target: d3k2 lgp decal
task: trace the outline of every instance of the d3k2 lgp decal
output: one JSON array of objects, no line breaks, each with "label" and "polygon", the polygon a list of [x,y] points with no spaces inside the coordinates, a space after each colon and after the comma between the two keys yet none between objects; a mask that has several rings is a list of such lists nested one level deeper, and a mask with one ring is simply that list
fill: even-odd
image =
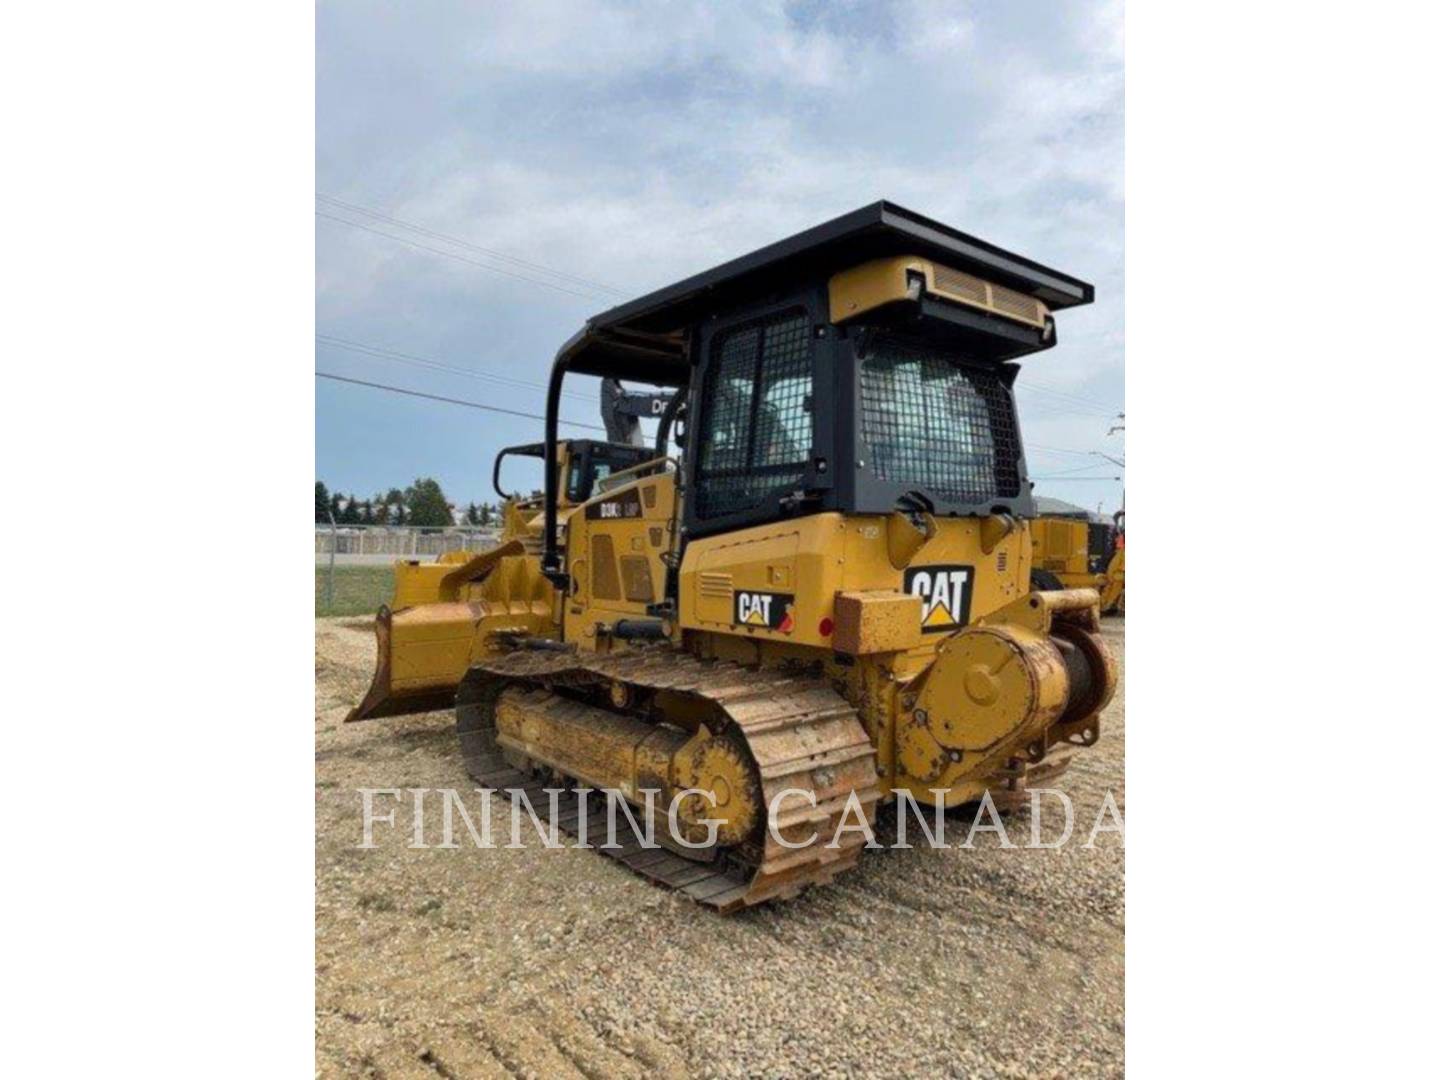
[{"label": "d3k2 lgp decal", "polygon": [[642,516],[641,498],[637,490],[632,489],[608,499],[589,503],[585,509],[585,517],[589,520],[621,520],[638,518]]},{"label": "d3k2 lgp decal", "polygon": [[957,630],[969,623],[974,567],[969,565],[933,565],[908,568],[904,580],[905,591],[922,599],[922,631],[926,633]]}]

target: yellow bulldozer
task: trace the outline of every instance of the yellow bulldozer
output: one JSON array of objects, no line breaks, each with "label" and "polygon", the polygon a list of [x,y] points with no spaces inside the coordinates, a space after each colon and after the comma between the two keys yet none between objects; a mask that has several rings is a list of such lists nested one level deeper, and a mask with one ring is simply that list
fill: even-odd
[{"label": "yellow bulldozer", "polygon": [[[482,623],[501,603],[514,616],[530,612],[533,604],[548,610],[550,589],[538,573],[536,561],[541,549],[544,498],[541,492],[525,495],[502,488],[502,469],[507,458],[545,458],[544,443],[507,446],[496,455],[491,484],[500,498],[501,529],[497,548],[482,552],[467,550],[443,553],[434,561],[396,560],[392,601],[376,618],[381,644],[377,676],[368,695],[350,719],[400,715],[452,706],[459,681],[487,647]],[[651,459],[655,451],[629,443],[578,439],[557,442],[555,460],[560,477],[558,510],[561,528],[572,510],[589,498],[597,483],[615,472],[626,470]]]},{"label": "yellow bulldozer", "polygon": [[[562,440],[556,444],[556,467],[562,479],[559,497],[562,517],[589,498],[595,487],[613,472],[622,471],[655,457],[657,452],[646,447],[639,419],[652,415],[668,426],[666,409],[681,406],[673,394],[626,392],[616,379],[602,381],[600,405],[607,437],[605,441],[588,439]],[[405,642],[412,625],[431,634],[434,612],[414,611],[423,605],[454,602],[463,586],[478,582],[497,559],[477,558],[484,553],[468,550],[443,553],[433,563],[398,559],[394,565],[394,589],[389,611],[407,611],[391,632],[399,639],[401,655],[406,655]],[[507,458],[545,459],[545,444],[537,443],[504,447],[495,458],[491,483],[501,501],[500,547],[505,548],[512,541],[518,541],[525,552],[539,555],[544,492],[536,491],[529,495],[507,492],[502,485],[503,466]],[[443,673],[442,682],[453,686],[468,667],[458,658],[455,671]],[[435,673],[431,665],[422,675],[431,683]]]},{"label": "yellow bulldozer", "polygon": [[[451,705],[456,687],[485,641],[471,603],[504,603],[531,604],[535,590],[545,591],[536,574],[504,560],[520,553],[540,555],[543,492],[508,492],[502,484],[504,463],[510,458],[546,459],[544,442],[505,447],[495,457],[491,484],[501,500],[501,527],[498,550],[483,552],[464,550],[444,553],[432,562],[396,560],[391,603],[378,614],[377,627],[382,639],[380,666],[387,678],[377,681],[351,719],[403,714]],[[561,528],[573,507],[581,505],[610,474],[632,468],[665,451],[646,448],[639,420],[645,416],[658,416],[665,431],[674,417],[665,410],[682,406],[674,395],[625,392],[616,379],[602,382],[600,404],[607,440],[559,440],[554,461],[560,480],[558,499]],[[491,571],[503,564],[505,571],[495,576]]]},{"label": "yellow bulldozer", "polygon": [[[671,837],[645,844],[642,831],[602,853],[722,913],[795,894],[855,865],[878,804],[901,795],[941,809],[982,799],[1014,800],[1067,765],[1067,745],[1092,746],[1117,676],[1099,629],[1100,601],[1094,589],[1032,590],[1029,521],[1035,514],[1013,391],[1019,358],[1055,345],[1055,312],[1094,300],[1090,284],[885,201],[863,208],[593,317],[557,352],[548,383],[538,555],[519,536],[436,575],[434,600],[377,616],[378,661],[372,687],[350,720],[455,706],[462,757],[476,782],[546,804],[546,785],[561,785],[558,826],[575,833],[604,815],[595,788],[618,794],[646,814],[669,805]],[[566,378],[578,373],[675,389],[647,459],[610,473],[578,500],[562,484],[574,446],[557,439],[558,405]]]},{"label": "yellow bulldozer", "polygon": [[1124,581],[1125,541],[1123,511],[1116,514],[1113,523],[1092,519],[1086,514],[1046,514],[1029,523],[1033,547],[1031,586],[1040,591],[1073,588],[1092,588],[1099,594],[1101,614],[1123,614],[1125,594]]}]

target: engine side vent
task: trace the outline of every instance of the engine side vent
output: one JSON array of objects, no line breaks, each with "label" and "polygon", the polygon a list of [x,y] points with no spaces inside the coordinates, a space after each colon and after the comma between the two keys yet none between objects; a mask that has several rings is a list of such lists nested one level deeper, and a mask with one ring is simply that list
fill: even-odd
[{"label": "engine side vent", "polygon": [[701,572],[698,576],[698,588],[701,596],[718,599],[729,599],[733,591],[733,580],[731,574],[718,572]]},{"label": "engine side vent", "polygon": [[592,587],[594,598],[602,600],[619,600],[621,595],[620,586],[612,537],[607,534],[598,534],[591,537]]},{"label": "engine side vent", "polygon": [[655,599],[649,561],[646,557],[637,555],[625,555],[620,558],[620,570],[625,599],[630,602],[649,603]]}]

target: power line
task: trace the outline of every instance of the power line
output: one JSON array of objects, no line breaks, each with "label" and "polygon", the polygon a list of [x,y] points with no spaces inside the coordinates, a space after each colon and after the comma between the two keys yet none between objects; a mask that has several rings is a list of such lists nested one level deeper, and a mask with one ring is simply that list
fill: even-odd
[{"label": "power line", "polygon": [[317,192],[316,197],[324,202],[386,222],[423,235],[457,245],[518,266],[614,294],[618,297],[625,297],[625,292],[607,284],[536,263],[447,234],[397,218],[379,211]]},{"label": "power line", "polygon": [[[451,365],[424,357],[362,342],[316,333],[317,343],[364,354],[368,356],[502,384],[531,389],[546,390],[546,384],[516,379],[474,369]],[[562,396],[595,405],[595,398],[562,390]]]},{"label": "power line", "polygon": [[[1026,411],[1043,416],[1078,417],[1101,419],[1109,419],[1115,415],[1112,411],[1093,407],[1064,399],[1055,399],[1027,396],[1019,402]],[[1021,386],[1017,389],[1025,390],[1030,388]]]},{"label": "power line", "polygon": [[[320,377],[453,404],[461,405],[533,419],[544,420],[544,415],[493,406],[381,384],[325,372],[318,371],[314,373]],[[605,430],[602,426],[560,419],[560,423],[600,431]],[[1033,447],[1031,449],[1047,449],[1057,452],[1088,455],[1093,452],[1059,448]],[[1055,476],[1035,477],[1031,479],[1052,479],[1065,474],[1055,474]],[[1108,479],[1105,477],[1096,477],[1093,479]]]},{"label": "power line", "polygon": [[1090,456],[1094,451],[1045,446],[1037,444],[1027,444],[1027,450],[1036,450],[1048,452],[1081,456]]},{"label": "power line", "polygon": [[[545,390],[544,385],[454,366],[384,347],[318,334],[317,341],[364,354],[488,381]],[[598,282],[557,271],[460,240],[318,192],[317,197],[327,202],[419,232],[480,251],[485,254],[621,295],[619,290]],[[317,209],[316,215],[417,248],[584,299],[604,299],[474,260]],[[317,372],[325,377],[427,398],[538,419],[543,416],[468,402]],[[1065,400],[1069,399],[1103,410],[1096,415],[1113,416],[1115,411],[1095,400],[1059,391],[1035,383],[1017,383],[1017,387]],[[1032,444],[1031,450],[1087,456],[1094,452]],[[1037,403],[1050,411],[1048,415],[1066,414],[1056,405]],[[596,430],[605,430],[598,426],[563,420],[559,422]],[[563,396],[576,400],[591,400],[580,395],[562,392]]]},{"label": "power line", "polygon": [[[419,398],[458,405],[530,419],[545,420],[544,415],[494,406],[377,383],[326,372],[315,371],[317,377],[386,391]],[[1109,480],[1120,481],[1121,477],[1084,477],[1067,475],[1069,471],[1046,476],[1031,477],[1035,480]],[[572,426],[604,432],[603,426],[562,419],[557,422]],[[1056,452],[1087,455],[1093,452],[1058,448],[1033,447],[1033,449],[1048,449]]]},{"label": "power line", "polygon": [[1041,407],[1053,410],[1062,410],[1074,414],[1091,415],[1108,419],[1115,415],[1114,410],[1058,396],[1018,382],[1015,390],[1025,392],[1024,403],[1029,407]]},{"label": "power line", "polygon": [[[316,333],[317,342],[383,359],[388,359],[445,372],[531,389],[546,389],[544,384],[515,379],[446,364],[413,354],[330,335]],[[1094,456],[1096,451],[1029,443],[1027,451],[1078,456]],[[584,395],[562,391],[562,397],[595,405],[595,400]],[[334,375],[325,375],[325,377],[388,389],[381,385]],[[598,426],[562,420],[561,422],[598,430],[604,429]],[[543,420],[543,415],[515,411],[513,414]],[[461,404],[475,404],[442,397],[436,399]],[[399,390],[399,392],[435,397],[414,391]],[[495,410],[499,407],[476,405],[480,407]]]},{"label": "power line", "polygon": [[1051,474],[1047,479],[1053,479],[1058,477],[1069,476],[1087,471],[1092,471],[1099,466],[1095,463],[1065,469]]},{"label": "power line", "polygon": [[1085,396],[1054,390],[1043,384],[1017,380],[1017,388],[1050,397],[1060,401],[1083,406],[1108,416],[1113,416],[1118,410],[1113,406],[1096,399]]},{"label": "power line", "polygon": [[509,276],[590,301],[606,302],[607,298],[593,293],[581,292],[560,285],[466,257],[457,253],[434,247],[339,216],[316,209],[315,216],[334,221],[436,254],[445,256],[484,269]]},{"label": "power line", "polygon": [[[317,192],[316,197],[325,202],[427,236],[464,247],[536,272],[571,281],[587,289],[596,289],[619,296],[627,295],[610,285],[548,267],[405,221],[372,209]],[[337,222],[433,253],[581,298],[604,302],[604,298],[473,259],[335,215],[316,210],[316,216]],[[1051,388],[1045,384],[1027,380],[1016,384],[1017,388],[1054,398],[1069,405],[1068,409],[1044,402],[1035,404],[1050,411],[1043,415],[1059,416],[1078,411],[1108,417],[1116,415],[1116,409],[1095,399]],[[423,358],[395,356],[391,350],[388,358],[417,363],[477,378],[503,379],[470,370],[451,368]],[[504,380],[521,385],[518,380]]]},{"label": "power line", "polygon": [[1062,399],[1067,399],[1094,407],[1101,410],[1108,416],[1112,416],[1118,411],[1113,406],[1105,404],[1097,399],[1067,391],[1057,390],[1048,384],[1035,382],[1034,380],[1027,379],[1016,383],[1017,387],[1056,397]]},{"label": "power line", "polygon": [[[530,419],[545,420],[544,415],[488,405],[357,379],[326,372],[315,371],[316,377],[383,390],[404,395],[458,405]],[[589,424],[561,419],[559,423],[581,428],[604,432],[604,428],[598,425]]]},{"label": "power line", "polygon": [[[428,237],[457,245],[538,273],[569,281],[584,288],[606,292],[622,298],[628,294],[624,291],[608,284],[527,260],[395,217],[377,210],[317,192],[316,197],[324,202]],[[1058,390],[1047,384],[1027,379],[1016,384],[1017,388],[1087,406],[1098,415],[1113,416],[1117,410],[1112,406],[1090,397],[1068,391]],[[560,287],[496,267],[463,258],[454,253],[432,248],[345,218],[317,211],[320,216],[418,247],[424,250],[451,257],[529,281],[555,288]],[[567,289],[560,289],[573,295],[583,295]],[[587,298],[599,299],[585,294]]]},{"label": "power line", "polygon": [[[611,285],[533,262],[401,219],[374,209],[318,192],[315,196],[324,202],[431,238],[463,247],[528,270],[571,282],[585,289],[602,291],[623,298],[627,293]],[[434,253],[453,258],[487,269],[588,299],[604,299],[521,274],[439,249],[338,216],[317,210],[317,215]],[[1115,416],[1117,409],[1096,399],[1068,391],[1058,390],[1047,384],[1026,379],[1016,384],[1017,388],[1080,405],[1086,405],[1098,415]]]}]

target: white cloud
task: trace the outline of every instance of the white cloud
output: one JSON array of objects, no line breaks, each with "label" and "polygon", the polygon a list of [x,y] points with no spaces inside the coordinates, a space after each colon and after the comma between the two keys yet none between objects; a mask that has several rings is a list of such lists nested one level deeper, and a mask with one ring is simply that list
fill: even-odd
[{"label": "white cloud", "polygon": [[973,5],[965,3],[932,3],[913,2],[898,4],[894,10],[899,48],[904,54],[927,59],[937,58],[946,63],[958,61],[960,52],[974,45],[976,27]]},{"label": "white cloud", "polygon": [[[1061,346],[1032,360],[1037,380],[1108,402],[1122,398],[1123,303],[1123,8],[1117,3],[588,3],[539,0],[521,5],[322,5],[319,18],[318,185],[321,191],[637,294],[876,199],[886,197],[1095,282],[1098,303],[1060,317]],[[453,350],[466,334],[504,341],[521,354],[543,359],[603,302],[583,302],[338,225],[320,222],[318,318],[323,332],[385,333],[389,343],[424,350]],[[1094,440],[1093,424],[1052,436]]]}]

